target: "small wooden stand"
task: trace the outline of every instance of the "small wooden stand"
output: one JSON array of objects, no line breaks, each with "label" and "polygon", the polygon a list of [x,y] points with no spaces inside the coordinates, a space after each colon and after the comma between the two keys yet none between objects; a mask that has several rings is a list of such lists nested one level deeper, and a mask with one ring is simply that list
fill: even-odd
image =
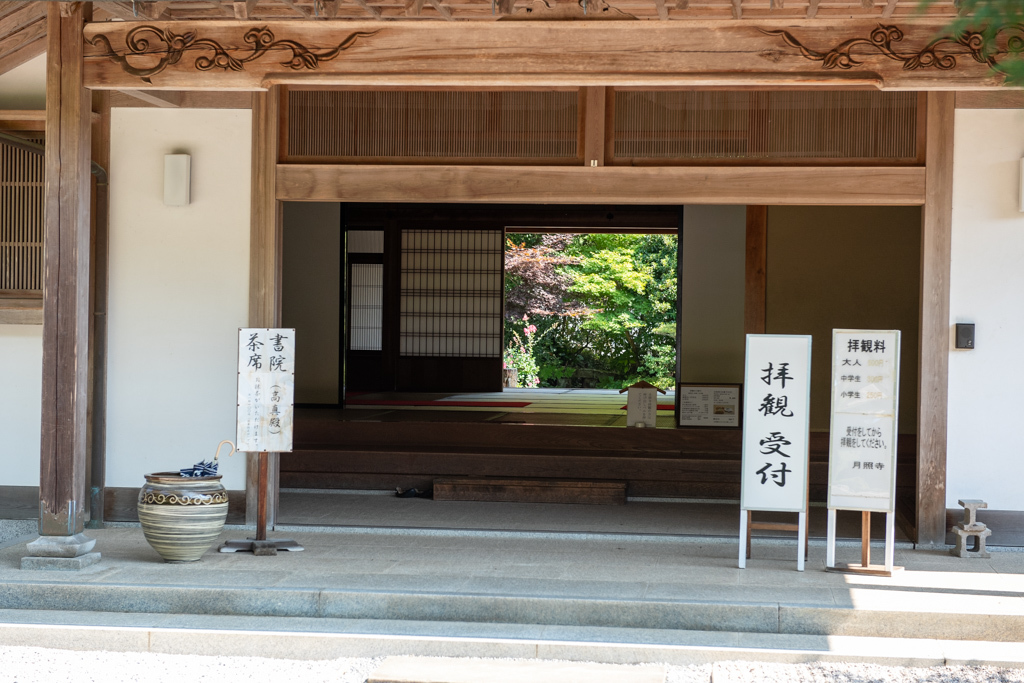
[{"label": "small wooden stand", "polygon": [[[739,559],[739,568],[744,569],[746,565],[746,560],[751,558],[752,542],[752,530],[771,530],[794,531],[798,532],[798,571],[804,571],[805,558],[809,549],[809,483],[808,481],[807,499],[807,506],[804,512],[798,513],[798,523],[766,522],[758,522],[753,520],[753,510],[741,510],[740,531],[741,544]],[[745,553],[743,544],[745,538]]]},{"label": "small wooden stand", "polygon": [[861,556],[861,564],[835,563],[836,523],[836,509],[829,508],[828,516],[826,571],[833,572],[889,577],[896,571],[902,571],[903,567],[894,566],[895,520],[895,515],[891,512],[886,512],[885,565],[870,565],[870,521],[871,511],[862,511]]},{"label": "small wooden stand", "polygon": [[278,551],[301,551],[305,549],[295,541],[289,539],[267,540],[267,510],[268,484],[268,452],[260,452],[258,456],[257,499],[257,526],[255,539],[237,540],[229,540],[218,550],[223,553],[238,552],[250,552],[258,556],[264,556],[277,555]]}]

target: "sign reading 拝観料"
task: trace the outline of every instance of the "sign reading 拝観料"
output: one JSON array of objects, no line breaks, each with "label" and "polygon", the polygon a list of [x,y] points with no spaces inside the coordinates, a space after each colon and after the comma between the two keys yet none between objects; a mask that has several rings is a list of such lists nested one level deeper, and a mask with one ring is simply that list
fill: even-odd
[{"label": "sign reading \u62dd\u89b3\u6599", "polygon": [[832,388],[828,504],[830,508],[894,513],[900,345],[900,331],[833,330]]},{"label": "sign reading \u62dd\u89b3\u6599", "polygon": [[747,335],[743,412],[743,440],[741,474],[741,510],[807,512],[807,496],[811,337],[806,335]]},{"label": "sign reading \u62dd\u89b3\u6599", "polygon": [[294,401],[294,343],[295,329],[239,328],[236,449],[243,452],[290,452],[292,448]]}]

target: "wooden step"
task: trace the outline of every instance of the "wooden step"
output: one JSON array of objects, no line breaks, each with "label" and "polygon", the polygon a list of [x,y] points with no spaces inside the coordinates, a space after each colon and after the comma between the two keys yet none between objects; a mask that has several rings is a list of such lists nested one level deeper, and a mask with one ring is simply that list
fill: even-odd
[{"label": "wooden step", "polygon": [[588,504],[621,505],[626,503],[626,482],[616,481],[597,481],[531,478],[496,478],[449,477],[433,479],[433,499],[441,501],[461,501]]}]

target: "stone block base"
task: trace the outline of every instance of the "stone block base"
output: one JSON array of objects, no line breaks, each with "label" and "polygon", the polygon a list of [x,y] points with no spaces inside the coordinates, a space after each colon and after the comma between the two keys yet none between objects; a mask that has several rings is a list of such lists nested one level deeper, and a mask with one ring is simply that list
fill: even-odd
[{"label": "stone block base", "polygon": [[98,552],[91,552],[75,557],[24,557],[21,561],[21,570],[44,570],[67,571],[75,571],[83,569],[99,562],[102,554]]},{"label": "stone block base", "polygon": [[[986,528],[980,530],[974,529],[964,529],[961,524],[952,528],[951,531],[956,536],[954,548],[950,550],[951,554],[958,557],[965,558],[987,558],[991,557],[990,553],[986,551],[986,538],[991,535],[992,531]],[[977,550],[970,550],[967,545],[967,539],[974,535],[977,539]]]}]

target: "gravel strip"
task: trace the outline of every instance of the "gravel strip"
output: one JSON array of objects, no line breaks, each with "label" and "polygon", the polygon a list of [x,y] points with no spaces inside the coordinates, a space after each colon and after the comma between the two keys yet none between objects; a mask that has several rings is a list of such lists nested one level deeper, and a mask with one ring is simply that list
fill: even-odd
[{"label": "gravel strip", "polygon": [[[284,680],[299,683],[363,683],[384,658],[343,658],[317,661],[256,658],[59,650],[28,647],[0,647],[0,683],[53,683],[58,680],[73,683],[182,683],[276,683]],[[861,664],[783,664],[728,661],[712,664],[668,667],[668,683],[1024,683],[1024,670],[966,666],[914,668]]]},{"label": "gravel strip", "polygon": [[[960,666],[919,668],[901,667],[866,664],[837,664],[831,663],[799,664],[752,663],[746,662],[718,662],[713,665],[711,683],[745,683],[749,682],[772,683],[905,683],[913,682],[930,683],[967,683],[1000,682],[1015,683],[1024,682],[1024,671],[1017,669],[1002,669],[994,667],[978,667]],[[677,681],[670,679],[671,683],[689,683],[690,679],[681,678]]]}]

